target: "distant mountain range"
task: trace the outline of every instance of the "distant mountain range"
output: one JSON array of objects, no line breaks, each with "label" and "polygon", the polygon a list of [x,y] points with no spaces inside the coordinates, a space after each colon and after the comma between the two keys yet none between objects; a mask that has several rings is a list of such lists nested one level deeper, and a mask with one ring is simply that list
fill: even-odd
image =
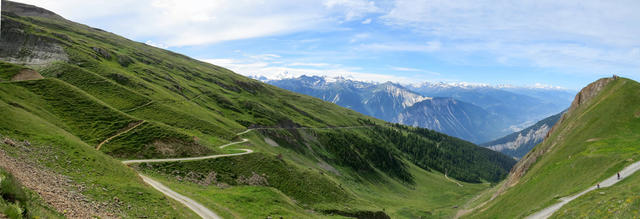
[{"label": "distant mountain range", "polygon": [[427,83],[405,86],[391,82],[381,83],[365,82],[346,79],[304,75],[299,77],[274,80],[256,77],[268,83],[285,89],[319,98],[383,120],[432,129],[441,132],[470,141],[477,143],[487,142],[521,129],[537,121],[567,108],[573,96],[572,92],[561,89],[535,88],[495,87],[480,85],[436,83]]},{"label": "distant mountain range", "polygon": [[484,85],[472,85],[461,83],[454,84],[440,83],[424,83],[419,85],[413,85],[408,87],[409,89],[426,96],[441,97],[449,97],[476,105],[482,108],[492,114],[497,115],[507,123],[510,132],[518,131],[540,120],[564,110],[568,107],[576,93],[564,89],[550,88],[536,88],[505,86],[501,86],[497,87]]},{"label": "distant mountain range", "polygon": [[506,155],[519,159],[525,155],[536,145],[543,141],[549,131],[558,121],[564,112],[562,112],[544,119],[529,127],[496,140],[482,144],[481,146],[487,147],[495,151],[498,151]]}]

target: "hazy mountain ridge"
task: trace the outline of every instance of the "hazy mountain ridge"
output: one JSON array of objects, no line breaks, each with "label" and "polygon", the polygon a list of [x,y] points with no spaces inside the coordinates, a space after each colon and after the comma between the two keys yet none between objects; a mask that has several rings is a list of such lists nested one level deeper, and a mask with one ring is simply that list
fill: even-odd
[{"label": "hazy mountain ridge", "polygon": [[450,98],[439,97],[422,101],[406,109],[398,114],[392,121],[408,125],[419,127],[424,127],[439,131],[474,142],[480,142],[484,139],[490,139],[495,138],[495,134],[490,131],[493,125],[500,122],[498,118],[490,114],[478,106]]},{"label": "hazy mountain ridge", "polygon": [[501,86],[477,85],[464,83],[427,83],[417,85],[413,85],[408,88],[423,95],[438,97],[450,97],[476,105],[481,107],[492,114],[498,115],[505,120],[506,126],[502,127],[506,129],[510,132],[518,131],[538,121],[555,114],[567,108],[573,99],[575,92],[564,89],[549,87],[525,87],[509,86],[505,85]]},{"label": "hazy mountain ridge", "polygon": [[494,126],[503,127],[504,123],[496,116],[489,113],[483,109],[472,104],[450,98],[434,98],[421,95],[399,84],[390,82],[382,83],[376,83],[357,81],[341,78],[329,78],[317,76],[300,76],[302,77],[277,80],[268,80],[267,83],[295,92],[312,96],[334,103],[383,120],[432,129],[453,136],[478,143],[487,141],[509,133],[506,129],[496,132]]},{"label": "hazy mountain ridge", "polygon": [[550,130],[560,118],[564,112],[563,112],[544,119],[529,127],[496,140],[482,144],[480,145],[513,157],[519,159],[532,149],[536,145],[543,141],[547,134]]},{"label": "hazy mountain ridge", "polygon": [[[288,78],[276,80],[265,80],[267,83],[296,92],[320,98],[374,117],[388,121],[428,128],[478,143],[490,141],[525,128],[538,121],[565,109],[570,103],[571,92],[564,89],[549,87],[538,87],[492,86],[480,84],[462,83],[426,83],[403,86],[399,84],[388,82],[384,83],[366,82],[341,78],[335,78],[303,75],[297,78]],[[419,107],[412,106],[425,102]]]}]

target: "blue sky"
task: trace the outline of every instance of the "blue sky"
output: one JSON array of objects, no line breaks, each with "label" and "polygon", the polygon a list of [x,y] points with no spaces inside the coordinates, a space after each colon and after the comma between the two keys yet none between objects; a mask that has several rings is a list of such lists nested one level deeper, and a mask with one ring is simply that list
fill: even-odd
[{"label": "blue sky", "polygon": [[578,89],[599,78],[616,74],[638,80],[640,76],[640,15],[640,1],[552,1],[542,0],[502,1],[393,0],[383,1],[357,0],[268,0],[92,0],[17,0],[47,8],[71,20],[110,31],[134,40],[170,50],[226,67],[245,75],[262,75],[272,78],[305,74],[314,75],[339,76],[370,81],[392,81],[404,83],[417,83],[425,81],[464,82],[498,85],[505,84],[524,86],[558,86],[571,89]]}]

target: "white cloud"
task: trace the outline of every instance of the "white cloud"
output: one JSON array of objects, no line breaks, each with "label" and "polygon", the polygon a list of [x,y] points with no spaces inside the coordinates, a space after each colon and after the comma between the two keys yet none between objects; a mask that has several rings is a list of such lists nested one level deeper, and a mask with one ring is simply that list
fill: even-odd
[{"label": "white cloud", "polygon": [[369,24],[373,21],[371,20],[373,19],[369,18],[364,20],[360,23],[365,24]]},{"label": "white cloud", "polygon": [[459,1],[437,0],[428,1],[414,0],[396,0],[392,10],[382,18],[389,24],[394,25],[410,26],[423,32],[449,38],[472,39],[476,38],[520,41],[525,40],[570,40],[593,39],[614,44],[637,44],[638,40],[636,36],[640,33],[640,14],[636,13],[640,6],[640,2],[632,0],[612,1],[593,1],[571,0],[566,1],[544,0],[498,1],[483,1],[465,0]]},{"label": "white cloud", "polygon": [[135,39],[152,39],[157,43],[165,44],[170,47],[212,44],[223,41],[254,38],[277,35],[309,30],[330,28],[336,15],[351,19],[362,16],[363,13],[373,10],[374,4],[345,1],[338,1],[327,3],[317,0],[302,0],[298,1],[278,0],[263,1],[241,0],[129,0],[107,1],[65,0],[18,0],[18,1],[47,8],[69,19],[101,28]]},{"label": "white cloud", "polygon": [[360,45],[361,49],[369,50],[384,51],[397,51],[420,52],[433,52],[441,49],[442,44],[438,41],[430,41],[422,44],[414,43],[378,43],[366,44]]},{"label": "white cloud", "polygon": [[400,67],[393,66],[389,68],[395,71],[401,71],[414,72],[418,72],[422,71],[422,70],[414,68]]},{"label": "white cloud", "polygon": [[[399,76],[361,72],[356,71],[358,68],[343,67],[324,63],[294,63],[287,65],[282,65],[275,63],[263,62],[249,58],[250,59],[202,59],[202,61],[227,68],[237,73],[247,76],[263,76],[269,79],[277,79],[297,77],[304,75],[312,75],[332,77],[341,77],[360,81],[383,82],[391,81],[403,83],[414,83],[417,79]],[[324,68],[314,68],[316,67],[326,67]]]},{"label": "white cloud", "polygon": [[[467,58],[476,55],[492,57],[500,64],[549,68],[582,72],[606,71],[617,70],[637,73],[640,68],[640,50],[634,49],[640,47],[640,14],[640,1],[631,0],[611,1],[591,1],[573,0],[565,1],[543,0],[503,1],[483,1],[465,0],[459,1],[437,0],[426,1],[418,0],[396,0],[388,13],[380,18],[384,23],[395,28],[405,28],[423,37],[437,39],[447,44],[447,48],[442,48],[443,57],[456,61],[475,62]],[[376,46],[377,48],[393,50],[393,47]],[[422,50],[399,47],[411,51]]]},{"label": "white cloud", "polygon": [[154,41],[149,40],[145,42],[145,44],[159,48],[166,49],[168,48],[168,46],[163,44],[154,42]]},{"label": "white cloud", "polygon": [[367,33],[358,33],[360,34],[356,34],[352,37],[351,38],[350,43],[352,43],[360,41],[364,39],[370,38],[371,36],[371,34]]},{"label": "white cloud", "polygon": [[360,18],[369,13],[381,12],[381,9],[377,7],[374,1],[360,0],[325,0],[324,4],[326,8],[336,10],[340,12],[344,17],[344,21],[350,21],[355,19]]},{"label": "white cloud", "polygon": [[327,63],[318,63],[300,62],[294,62],[290,64],[286,64],[289,66],[300,66],[317,67],[325,67],[331,65]]}]

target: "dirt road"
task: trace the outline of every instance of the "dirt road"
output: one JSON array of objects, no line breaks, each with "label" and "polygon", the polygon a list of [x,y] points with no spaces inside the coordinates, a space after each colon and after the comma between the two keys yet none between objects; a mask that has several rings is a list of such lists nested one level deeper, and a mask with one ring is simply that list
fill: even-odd
[{"label": "dirt road", "polygon": [[[591,191],[596,189],[595,185],[575,195],[567,197],[560,198],[560,202],[550,206],[527,217],[527,219],[545,219],[550,217],[564,205],[577,198]],[[621,179],[619,180],[617,179],[617,175],[615,174],[609,178],[601,182],[600,185],[601,188],[611,186],[617,183],[626,177],[631,175],[640,169],[640,161],[632,164],[628,166],[621,171],[620,170]]]}]

